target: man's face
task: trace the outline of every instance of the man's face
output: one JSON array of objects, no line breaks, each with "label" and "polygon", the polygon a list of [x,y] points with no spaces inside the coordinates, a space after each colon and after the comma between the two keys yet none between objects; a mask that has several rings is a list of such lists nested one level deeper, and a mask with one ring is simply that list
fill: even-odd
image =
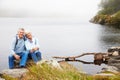
[{"label": "man's face", "polygon": [[18,33],[19,38],[23,38],[24,34],[24,31],[23,30],[19,30]]}]

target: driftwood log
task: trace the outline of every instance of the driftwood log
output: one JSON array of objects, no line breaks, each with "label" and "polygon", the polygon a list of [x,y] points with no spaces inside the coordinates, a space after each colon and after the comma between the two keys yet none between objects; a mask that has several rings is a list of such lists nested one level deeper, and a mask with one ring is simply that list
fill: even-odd
[{"label": "driftwood log", "polygon": [[108,56],[107,58],[107,53],[83,53],[83,54],[76,56],[65,56],[67,57],[54,56],[53,58],[61,59],[65,59],[65,61],[76,61],[76,57],[77,58],[87,55],[94,55],[94,60],[104,60],[102,61],[107,60]]},{"label": "driftwood log", "polygon": [[[80,55],[76,56],[65,56],[67,57],[54,56],[53,58],[61,59],[65,59],[60,61],[75,61],[80,62],[86,64],[90,64],[101,65],[103,63],[107,64],[109,66],[113,66],[117,68],[119,70],[116,70],[120,72],[120,47],[110,47],[106,53],[100,53],[102,52],[96,53],[84,53]],[[88,60],[88,62],[77,59],[78,58],[86,55],[93,55],[94,57],[94,61],[93,62],[89,62]]]},{"label": "driftwood log", "polygon": [[96,53],[84,53],[80,55],[76,56],[65,56],[67,57],[54,56],[53,58],[65,59],[65,61],[75,61],[77,57],[78,58],[86,55],[94,55],[94,59],[95,61],[98,60],[106,61],[107,60],[112,56],[120,56],[120,47],[111,47],[111,49],[110,47],[106,53],[100,53],[102,52]]}]

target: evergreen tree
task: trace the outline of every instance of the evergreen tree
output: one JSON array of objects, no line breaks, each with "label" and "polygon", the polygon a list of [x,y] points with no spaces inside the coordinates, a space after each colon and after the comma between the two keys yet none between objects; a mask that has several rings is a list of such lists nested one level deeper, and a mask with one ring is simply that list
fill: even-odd
[{"label": "evergreen tree", "polygon": [[103,15],[108,14],[113,14],[119,11],[120,9],[120,0],[101,0],[101,2],[99,6],[101,9],[98,13],[101,14],[105,14]]}]

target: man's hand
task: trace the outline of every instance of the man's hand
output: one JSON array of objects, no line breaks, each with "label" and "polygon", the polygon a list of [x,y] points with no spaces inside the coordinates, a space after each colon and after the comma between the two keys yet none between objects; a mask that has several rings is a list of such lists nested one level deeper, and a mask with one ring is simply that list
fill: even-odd
[{"label": "man's hand", "polygon": [[16,54],[14,54],[14,56],[16,60],[20,60],[20,56]]}]

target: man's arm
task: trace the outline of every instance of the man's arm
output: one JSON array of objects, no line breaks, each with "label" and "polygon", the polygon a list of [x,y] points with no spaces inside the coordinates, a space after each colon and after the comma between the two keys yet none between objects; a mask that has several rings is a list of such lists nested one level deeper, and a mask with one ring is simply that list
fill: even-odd
[{"label": "man's arm", "polygon": [[12,42],[11,46],[12,44],[11,48],[11,52],[14,56],[15,53],[15,49],[16,43],[16,37],[14,37],[12,41]]},{"label": "man's arm", "polygon": [[14,57],[18,60],[20,59],[20,56],[15,53],[16,40],[16,37],[14,37],[12,43],[11,52]]}]

